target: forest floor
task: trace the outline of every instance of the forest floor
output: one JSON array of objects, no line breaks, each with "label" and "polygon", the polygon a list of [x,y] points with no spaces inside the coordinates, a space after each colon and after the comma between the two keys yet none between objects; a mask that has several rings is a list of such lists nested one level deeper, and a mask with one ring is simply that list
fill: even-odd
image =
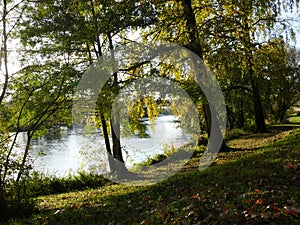
[{"label": "forest floor", "polygon": [[300,223],[300,128],[289,129],[290,127],[279,128],[274,127],[268,134],[252,134],[243,136],[227,142],[228,146],[238,150],[227,153],[219,153],[213,164],[203,171],[199,171],[199,161],[201,154],[196,154],[178,173],[166,180],[152,185],[131,182],[120,184],[111,184],[102,187],[53,195],[41,196],[37,198],[36,211],[32,217],[24,220],[10,221],[10,224],[49,224],[54,225],[59,224],[72,225],[107,224],[197,224],[287,224],[291,225]]}]

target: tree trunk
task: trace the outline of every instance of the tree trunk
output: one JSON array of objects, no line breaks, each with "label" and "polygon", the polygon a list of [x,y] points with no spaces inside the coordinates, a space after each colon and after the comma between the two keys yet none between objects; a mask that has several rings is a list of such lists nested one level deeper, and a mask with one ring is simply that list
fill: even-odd
[{"label": "tree trunk", "polygon": [[124,163],[120,140],[120,124],[119,120],[118,115],[112,115],[111,122],[111,131],[113,146],[113,155],[116,160],[116,170],[118,175],[123,175],[127,173],[128,171]]},{"label": "tree trunk", "polygon": [[[189,34],[190,42],[188,46],[189,49],[203,60],[203,52],[202,47],[199,41],[198,42],[197,28],[195,14],[192,7],[191,0],[181,0],[184,10],[184,17],[186,21],[186,23],[187,29]],[[209,139],[211,134],[212,119],[212,116],[215,117],[215,113],[211,114],[209,105],[206,103],[204,103],[203,106],[204,111],[205,119],[208,135]],[[218,135],[217,136],[222,138],[222,145],[220,151],[227,151],[228,149],[226,144],[221,133],[220,127],[218,127],[217,131]],[[217,118],[213,118],[214,120],[216,119],[217,121]]]},{"label": "tree trunk", "polygon": [[223,139],[221,147],[219,151],[220,152],[228,152],[229,150],[223,138],[223,136],[219,127],[215,127],[217,128],[214,133],[211,133],[212,129],[212,121],[218,121],[216,113],[214,108],[212,107],[214,106],[210,106],[207,104],[203,104],[203,109],[206,123],[207,133],[208,131],[209,145],[212,146],[213,153],[218,151],[214,149],[214,142],[215,138],[221,138]]},{"label": "tree trunk", "polygon": [[102,127],[103,134],[105,142],[106,149],[108,157],[109,165],[111,172],[114,172],[116,170],[115,165],[114,157],[113,157],[110,145],[109,137],[108,133],[107,124],[104,116],[102,112],[100,112],[100,116]]},{"label": "tree trunk", "polygon": [[[128,174],[128,171],[125,165],[123,158],[121,145],[120,140],[120,117],[119,112],[115,112],[115,115],[111,114],[111,131],[113,146],[113,155],[116,160],[116,166],[117,174],[123,177]],[[114,95],[115,98],[119,92],[118,76],[118,72],[114,72],[113,75],[112,91]],[[109,48],[110,48],[113,59],[115,60],[113,43],[111,33],[108,32]]]},{"label": "tree trunk", "polygon": [[[0,185],[0,189],[1,191],[4,187],[9,165],[9,161],[14,147],[16,145],[17,139],[19,132],[19,131],[18,129],[13,140],[9,149],[8,153],[6,154],[5,161],[3,164],[4,164],[4,169],[3,174]],[[2,173],[2,170],[1,171]]]},{"label": "tree trunk", "polygon": [[120,124],[118,120],[118,118],[113,118],[113,116],[112,115],[111,122],[111,127],[113,147],[113,154],[116,159],[123,163],[125,163],[124,162],[121,150],[120,135]]},{"label": "tree trunk", "polygon": [[252,92],[253,104],[255,114],[256,132],[260,133],[264,133],[267,131],[266,127],[265,120],[263,112],[263,109],[260,96],[258,84],[253,80],[252,81],[252,88],[253,94]]},{"label": "tree trunk", "polygon": [[[120,140],[120,117],[119,112],[115,112],[115,113],[111,115],[111,133],[113,148],[113,155],[116,160],[116,168],[117,174],[122,176],[128,173],[128,171],[126,167],[124,162],[123,157]],[[118,84],[117,73],[114,73],[113,76],[113,83],[112,87],[113,89],[113,93],[116,95],[118,92]]]},{"label": "tree trunk", "polygon": [[[104,116],[102,112],[101,114],[101,120],[106,148],[108,155],[108,157],[110,168],[112,172],[116,171],[119,173],[120,170],[127,170],[124,164],[124,161],[122,155],[120,140],[120,126],[119,121],[115,121],[111,120],[111,128],[112,142],[113,150],[111,151],[110,143],[107,128],[107,124]],[[99,35],[97,33],[96,37],[96,41],[98,49],[95,52],[98,60],[103,55],[102,51],[102,47],[100,41]],[[113,76],[112,87],[112,91],[114,94],[118,92],[118,84],[117,73],[114,73]],[[97,31],[99,31],[98,27],[98,23],[94,6],[94,1],[90,0],[91,6],[92,14],[94,18],[94,24]],[[109,47],[112,52],[113,50],[113,46],[112,37],[109,31],[107,34],[109,43]],[[123,168],[119,168],[123,166]]]},{"label": "tree trunk", "polygon": [[28,154],[30,149],[30,145],[33,133],[30,132],[32,131],[27,131],[27,140],[24,155],[23,153],[23,158],[21,164],[17,177],[16,182],[17,184],[20,180],[22,175],[23,175],[24,169],[26,162]]},{"label": "tree trunk", "polygon": [[245,29],[244,36],[245,34],[244,43],[245,51],[248,67],[247,66],[248,72],[247,70],[252,90],[252,98],[255,116],[256,130],[256,132],[260,133],[264,133],[267,131],[266,127],[264,114],[259,91],[259,87],[255,76],[254,65],[254,54],[252,49],[253,47],[253,43],[252,45],[251,40],[250,29],[248,23],[245,24]]},{"label": "tree trunk", "polygon": [[3,6],[2,25],[3,25],[2,32],[2,38],[3,44],[2,48],[0,52],[0,68],[2,65],[2,58],[3,56],[4,64],[4,83],[2,87],[2,91],[0,97],[0,107],[5,96],[8,86],[9,75],[8,70],[8,55],[7,43],[8,39],[7,30],[7,1],[5,0],[3,0]]},{"label": "tree trunk", "polygon": [[238,128],[242,129],[244,128],[245,120],[245,115],[243,107],[243,103],[241,100],[238,113]]}]

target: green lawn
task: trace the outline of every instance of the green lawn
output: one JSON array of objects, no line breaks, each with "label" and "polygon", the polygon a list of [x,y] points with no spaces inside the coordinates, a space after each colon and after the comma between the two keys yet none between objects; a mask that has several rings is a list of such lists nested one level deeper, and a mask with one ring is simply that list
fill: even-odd
[{"label": "green lawn", "polygon": [[138,185],[133,183],[121,184],[115,184],[83,191],[38,197],[36,211],[31,218],[20,221],[11,221],[10,224],[80,224],[84,225],[95,224],[185,224],[300,224],[300,214],[299,210],[300,198],[299,184],[300,174],[300,128],[295,130],[259,135],[252,135],[229,141],[229,146],[243,150],[226,153],[221,153],[212,165],[201,173],[198,169],[199,158],[195,157],[178,173],[169,179],[155,185]]},{"label": "green lawn", "polygon": [[295,116],[288,118],[288,121],[291,123],[300,123],[300,116]]}]

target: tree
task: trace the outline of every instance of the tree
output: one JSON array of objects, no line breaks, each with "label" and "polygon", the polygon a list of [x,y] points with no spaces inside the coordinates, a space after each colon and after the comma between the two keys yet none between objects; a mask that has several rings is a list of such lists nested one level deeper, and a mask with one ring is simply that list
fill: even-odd
[{"label": "tree", "polygon": [[[101,59],[103,53],[114,49],[117,35],[121,36],[125,33],[137,27],[142,27],[151,23],[151,17],[148,13],[149,4],[143,1],[132,1],[128,2],[118,1],[77,1],[65,0],[63,1],[51,0],[40,2],[33,2],[28,11],[28,19],[23,24],[22,38],[24,46],[28,46],[27,52],[38,53],[39,57],[45,60],[56,60],[55,57],[61,58],[62,55],[66,61],[83,72],[94,62]],[[111,107],[109,107],[113,102],[113,97],[117,95],[121,83],[118,77],[118,73],[113,73],[106,85],[105,92],[99,93],[99,100],[98,105],[109,104],[105,107],[98,107],[97,114],[102,128],[111,169],[115,170],[113,161],[110,156],[113,155],[118,161],[123,162],[121,145],[119,135],[119,122],[114,118],[110,118],[110,113]],[[119,171],[127,171],[122,162],[117,169]],[[112,143],[110,143],[109,136],[109,131],[111,131],[112,139]],[[77,79],[75,85],[79,84]]]},{"label": "tree", "polygon": [[[238,128],[243,129],[250,125],[254,114],[252,105],[251,92],[251,88],[248,82],[245,78],[243,70],[241,66],[243,63],[243,53],[237,50],[229,50],[226,48],[218,49],[218,53],[211,56],[209,60],[213,67],[214,72],[222,88],[226,102],[228,118],[228,123],[229,129]],[[226,56],[226,63],[222,63],[222,62]]]},{"label": "tree", "polygon": [[300,55],[299,51],[285,44],[282,39],[276,38],[261,46],[255,54],[255,69],[261,76],[262,95],[264,99],[265,106],[265,110],[268,114],[270,119],[276,122],[283,122],[286,115],[287,110],[291,108],[300,98],[299,94],[300,92],[300,85],[299,81],[300,75],[300,69],[299,65],[300,61]]},{"label": "tree", "polygon": [[[265,39],[274,28],[276,26],[282,25],[283,29],[287,27],[284,21],[279,18],[280,15],[285,8],[281,6],[280,2],[270,1],[256,1],[249,0],[245,1],[235,1],[234,3],[231,1],[217,1],[216,14],[214,18],[207,24],[212,28],[210,33],[208,32],[212,38],[208,43],[213,47],[210,53],[214,52],[222,54],[218,59],[225,63],[231,61],[224,52],[226,48],[228,52],[233,51],[240,52],[241,60],[240,68],[242,73],[243,78],[247,81],[248,85],[251,89],[251,93],[256,127],[256,132],[265,132],[266,128],[264,115],[259,84],[260,76],[255,69],[255,52],[260,45],[261,39]],[[288,1],[283,5],[292,7],[295,1]]]},{"label": "tree", "polygon": [[[229,78],[232,85],[236,79],[240,83],[234,87],[224,87],[230,92],[240,87],[243,92],[236,96],[240,99],[244,91],[251,95],[256,124],[258,132],[264,132],[266,128],[261,100],[258,74],[254,67],[255,53],[259,44],[255,35],[265,29],[270,30],[275,23],[277,16],[281,11],[276,1],[239,1],[235,3],[226,0],[218,1],[196,1],[188,0],[166,1],[156,0],[144,2],[135,0],[125,1],[95,1],[48,0],[41,2],[33,2],[29,5],[26,18],[21,31],[21,37],[27,53],[32,55],[37,62],[27,62],[28,65],[45,65],[45,61],[58,62],[60,66],[69,65],[77,70],[81,75],[94,62],[100,59],[104,53],[111,51],[114,59],[113,51],[116,46],[129,42],[127,32],[143,30],[145,40],[169,40],[185,46],[202,59],[219,75],[224,75],[228,72],[238,71],[233,78],[229,76],[224,78],[224,85]],[[132,74],[134,70],[143,66],[142,61],[136,65],[131,65],[121,71],[113,71],[99,96],[98,107],[95,113],[99,123],[102,128],[108,155],[112,155],[121,162],[123,162],[119,134],[121,129],[117,118],[111,118],[111,106],[114,102],[114,98],[118,94],[125,84],[135,79],[143,73]],[[208,131],[210,133],[212,118],[221,117],[215,113],[215,109],[210,110],[204,96],[196,94],[194,100],[202,103]],[[242,116],[238,122],[242,127],[245,107],[248,101],[241,106],[233,108],[234,103],[227,108],[238,113]],[[229,66],[214,68],[216,58]],[[176,76],[176,80],[180,83],[189,82],[185,77]],[[232,58],[227,56],[233,56],[239,61],[239,65],[231,62]],[[74,85],[78,85],[80,74],[77,78],[71,79]],[[109,158],[110,166],[114,167],[112,158]],[[122,78],[122,72],[127,74],[127,79]],[[222,150],[227,150],[224,141]],[[109,132],[112,136],[112,144],[109,138]],[[124,166],[120,170],[127,170]],[[217,71],[224,68],[226,71]],[[192,87],[190,92],[195,92]],[[217,133],[221,134],[220,129]]]},{"label": "tree", "polygon": [[9,127],[6,123],[9,114],[8,105],[8,88],[10,84],[10,79],[12,76],[9,70],[9,53],[12,49],[9,46],[9,41],[14,37],[14,33],[19,24],[22,17],[25,9],[27,5],[25,0],[17,1],[11,1],[3,0],[0,2],[1,12],[0,11],[1,19],[1,24],[0,28],[1,32],[0,67],[1,69],[0,84],[1,89],[0,96],[0,145],[1,149],[0,154],[0,192],[4,192],[6,182],[4,174],[8,172],[8,167],[10,166],[14,167],[13,164],[8,166],[6,158],[9,158],[9,132]]},{"label": "tree", "polygon": [[[11,130],[12,125],[10,119],[14,116],[11,110],[11,106],[9,102],[11,99],[11,82],[14,76],[10,70],[9,66],[10,62],[10,53],[15,50],[10,43],[10,41],[15,39],[15,34],[23,17],[26,8],[28,3],[26,0],[15,0],[17,1],[2,0],[0,3],[0,15],[1,23],[0,28],[1,34],[0,65],[1,70],[0,81],[0,157],[0,201],[1,215],[0,220],[7,218],[11,215],[18,216],[23,216],[25,212],[19,209],[26,206],[28,212],[34,208],[30,207],[33,206],[32,202],[26,193],[26,185],[19,185],[19,180],[14,179],[15,174],[24,172],[25,167],[20,167],[19,159],[11,154],[17,141],[10,141],[15,135],[11,135],[12,129]],[[20,153],[22,157],[26,156]]]},{"label": "tree", "polygon": [[[153,4],[155,4],[157,9],[158,9],[159,19],[157,23],[153,28],[146,36],[152,35],[153,39],[163,40],[167,40],[172,41],[186,47],[199,57],[200,59],[204,60],[204,56],[205,42],[201,39],[201,35],[203,31],[203,28],[197,29],[205,24],[205,17],[201,17],[200,21],[196,15],[200,10],[195,8],[193,2],[190,0],[180,0],[176,1],[153,1]],[[211,132],[212,121],[215,121],[219,115],[216,115],[216,111],[213,104],[209,105],[206,100],[204,95],[203,97],[202,104],[203,107],[202,112],[204,113],[206,122],[207,132],[210,136]],[[210,13],[207,7],[212,7],[209,2],[201,1],[201,7],[206,8],[203,11],[204,15],[208,15]],[[220,151],[229,151],[224,141],[223,142]],[[222,137],[221,130],[217,128],[215,134],[218,138]],[[198,82],[199,77],[195,77]],[[213,143],[213,140],[210,141]]]}]

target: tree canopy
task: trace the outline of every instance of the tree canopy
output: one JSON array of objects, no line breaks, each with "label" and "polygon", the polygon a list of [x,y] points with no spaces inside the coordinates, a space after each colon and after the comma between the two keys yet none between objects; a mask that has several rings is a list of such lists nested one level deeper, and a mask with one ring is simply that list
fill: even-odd
[{"label": "tree canopy", "polygon": [[[291,27],[292,21],[282,18],[284,14],[298,9],[299,0],[282,1],[278,0],[169,0],[165,1],[159,0],[56,0],[34,1],[25,0],[15,1],[2,0],[0,4],[0,28],[1,36],[0,65],[1,69],[0,86],[0,191],[4,190],[12,173],[17,173],[17,183],[26,175],[27,163],[32,139],[43,136],[49,128],[56,126],[65,126],[71,128],[76,123],[88,126],[92,122],[102,131],[111,171],[119,175],[129,174],[123,160],[124,151],[120,141],[121,136],[138,134],[139,137],[147,137],[145,124],[140,122],[146,115],[152,123],[166,105],[176,115],[188,123],[181,123],[181,128],[188,133],[198,129],[210,138],[209,144],[213,143],[213,138],[224,136],[224,131],[220,129],[214,130],[219,135],[211,137],[212,120],[227,117],[218,113],[216,109],[199,85],[199,78],[195,72],[200,65],[207,66],[220,85],[226,102],[226,111],[228,118],[228,130],[236,128],[265,133],[269,124],[284,122],[289,111],[300,99],[300,50],[291,44],[297,31]],[[189,53],[162,57],[135,57],[134,52],[115,51],[129,45],[143,46],[139,54],[148,55],[147,46],[159,49],[157,42],[166,43],[175,43],[186,48]],[[86,92],[75,95],[85,74],[89,72],[93,65],[109,70],[107,77],[100,77],[106,81],[99,92],[93,93],[92,85],[99,84],[94,80],[88,80]],[[160,97],[155,93],[141,93],[125,89],[131,85],[141,85],[134,83],[142,78],[156,77],[157,87],[161,89]],[[74,102],[85,94],[87,107],[92,95],[97,95],[96,105],[91,113],[78,112],[81,116],[74,120]],[[10,44],[12,40],[19,42],[19,47],[16,51],[22,67],[17,73],[10,74],[9,63],[11,51]],[[13,153],[18,135],[24,131],[27,135],[27,144],[20,159],[15,160]],[[183,100],[169,93],[171,88],[161,85],[159,78],[165,79],[165,84],[175,83],[190,97]],[[113,111],[118,99],[124,92],[128,94],[124,97],[126,104],[118,111]],[[111,69],[113,65],[97,65],[106,57],[118,65],[118,70]],[[200,58],[204,62],[191,64],[187,59],[190,52]],[[224,140],[220,150],[230,151]],[[197,111],[197,120],[193,118],[190,107]],[[129,119],[125,121],[121,115],[126,112]],[[193,107],[186,102],[193,102]]]}]

